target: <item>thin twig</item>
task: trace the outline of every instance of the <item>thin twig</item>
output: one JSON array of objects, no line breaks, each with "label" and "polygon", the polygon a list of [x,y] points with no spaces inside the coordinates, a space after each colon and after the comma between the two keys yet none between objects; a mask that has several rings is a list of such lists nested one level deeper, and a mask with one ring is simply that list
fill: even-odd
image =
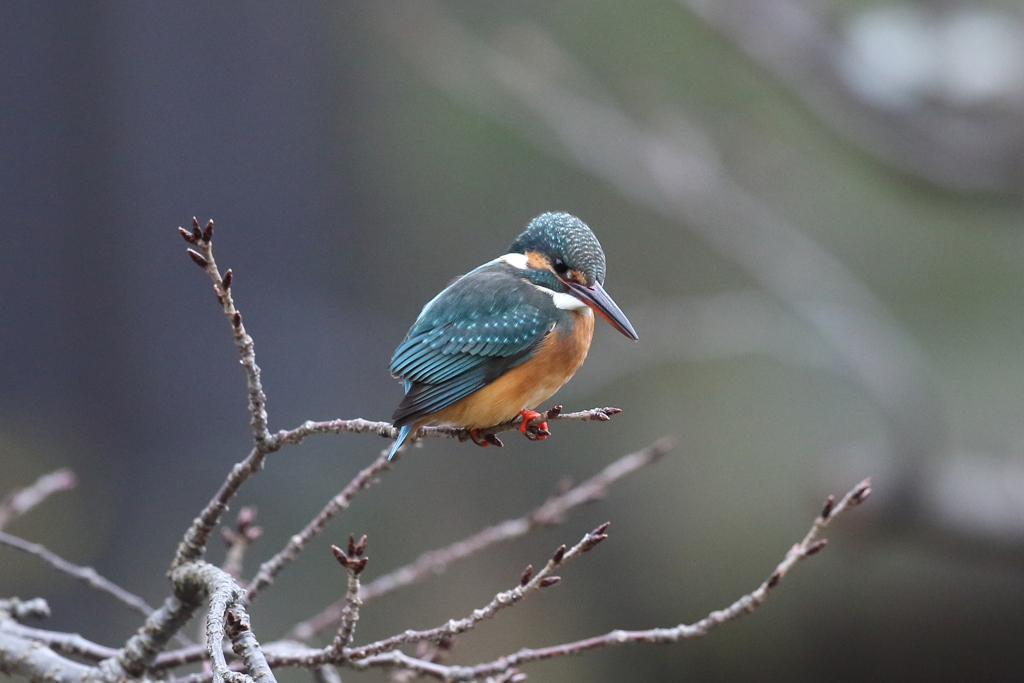
[{"label": "thin twig", "polygon": [[207,272],[214,284],[215,293],[232,328],[237,348],[241,356],[241,363],[245,370],[249,396],[249,409],[251,416],[251,424],[254,440],[257,445],[266,442],[270,437],[266,407],[267,399],[262,386],[260,368],[256,365],[254,342],[243,326],[241,314],[234,305],[231,289],[232,271],[228,270],[222,277],[214,259],[212,238],[214,222],[210,220],[203,229],[200,229],[197,219],[193,217],[192,232],[179,228],[180,232],[187,242],[197,247],[200,253],[191,249],[187,250],[191,258]]},{"label": "thin twig", "polygon": [[337,560],[346,569],[347,581],[346,594],[344,600],[345,604],[337,634],[328,650],[333,658],[339,656],[350,643],[353,637],[356,625],[359,619],[362,602],[359,596],[360,588],[359,576],[367,565],[368,557],[364,555],[368,536],[363,535],[357,544],[354,535],[350,535],[347,552],[333,545],[332,550]]},{"label": "thin twig", "polygon": [[[519,538],[538,528],[561,523],[568,511],[582,504],[603,498],[612,483],[656,461],[673,447],[672,439],[664,438],[642,450],[618,458],[594,476],[571,489],[550,499],[538,508],[520,518],[505,521],[482,530],[474,535],[443,548],[423,553],[414,562],[381,576],[362,586],[360,597],[364,602],[381,596],[396,589],[413,584],[437,573],[453,562],[466,558],[494,544]],[[339,600],[313,617],[294,626],[286,637],[303,641],[338,622],[345,607],[345,600]]]},{"label": "thin twig", "polygon": [[609,527],[607,523],[588,533],[570,549],[561,546],[542,568],[529,578],[525,573],[520,584],[511,589],[499,593],[484,607],[474,610],[470,616],[457,620],[453,619],[441,626],[423,631],[408,630],[404,632],[361,647],[348,649],[344,653],[347,661],[357,661],[393,649],[402,644],[423,641],[438,641],[444,638],[449,638],[472,629],[481,621],[492,618],[500,611],[514,605],[531,593],[558,583],[558,577],[552,576],[552,572],[569,561],[589,551],[608,536],[604,532]]},{"label": "thin twig", "polygon": [[198,561],[204,556],[209,537],[228,507],[228,503],[248,477],[260,470],[267,454],[276,450],[279,446],[271,442],[253,448],[243,461],[235,465],[216,493],[197,518],[195,518],[179,545],[172,568],[188,562]]},{"label": "thin twig", "polygon": [[185,241],[201,250],[186,250],[192,260],[205,270],[213,282],[215,293],[230,324],[245,372],[249,399],[250,422],[255,446],[246,458],[235,466],[212,499],[188,529],[172,564],[172,569],[184,563],[200,560],[204,556],[210,534],[227,508],[227,503],[246,479],[261,468],[266,455],[279,449],[281,445],[270,435],[266,407],[266,396],[262,387],[261,372],[256,362],[254,342],[242,323],[242,316],[235,306],[231,292],[232,270],[221,275],[214,258],[212,240],[213,220],[201,229],[197,220],[193,218],[191,231],[179,227],[179,232]]},{"label": "thin twig", "polygon": [[53,472],[41,476],[31,485],[22,489],[11,492],[0,503],[0,531],[11,520],[24,514],[54,493],[61,491],[73,489],[76,485],[76,477],[70,469],[59,469]]},{"label": "thin twig", "polygon": [[396,650],[382,652],[368,656],[361,661],[349,663],[359,668],[378,667],[400,667],[447,681],[468,681],[501,674],[528,662],[574,655],[593,649],[633,643],[670,643],[705,635],[712,629],[753,611],[765,601],[769,593],[798,562],[820,551],[825,545],[824,539],[817,541],[817,535],[840,513],[863,502],[871,492],[870,479],[865,479],[850,491],[834,506],[831,497],[802,541],[792,547],[783,560],[758,588],[742,597],[725,609],[712,612],[706,617],[692,624],[638,631],[616,630],[603,635],[550,647],[533,649],[526,648],[493,661],[469,667],[443,666],[410,657]]},{"label": "thin twig", "polygon": [[27,541],[19,537],[0,531],[0,544],[14,548],[34,556],[46,562],[59,571],[68,575],[102,592],[107,593],[137,612],[147,617],[153,612],[153,608],[146,603],[142,598],[131,593],[98,574],[95,569],[74,564],[60,557],[42,545]]},{"label": "thin twig", "polygon": [[42,643],[56,652],[72,655],[96,662],[117,656],[118,650],[95,643],[75,633],[66,633],[28,627],[17,623],[9,622],[0,625],[0,629],[6,633],[10,633]]},{"label": "thin twig", "polygon": [[377,479],[377,475],[390,469],[386,450],[372,463],[357,474],[320,512],[300,533],[291,537],[285,547],[273,557],[262,564],[255,577],[251,580],[246,588],[248,603],[273,581],[275,576],[286,566],[296,558],[310,540],[319,534],[327,523],[339,512],[348,508],[351,500],[358,492],[372,485]]},{"label": "thin twig", "polygon": [[426,641],[438,642],[473,629],[479,622],[491,618],[500,611],[517,603],[534,591],[551,586],[560,581],[559,577],[551,576],[552,572],[570,560],[590,550],[607,537],[604,532],[607,528],[607,523],[585,535],[582,540],[570,549],[560,546],[542,569],[535,574],[524,575],[518,586],[499,593],[484,607],[474,610],[472,614],[460,620],[451,619],[442,626],[422,631],[409,630],[364,646],[337,651],[332,647],[321,649],[298,649],[293,653],[282,653],[269,658],[274,665],[311,667],[326,663],[344,664],[356,668],[366,668],[360,661],[394,649],[403,644]]},{"label": "thin twig", "polygon": [[226,527],[222,529],[222,534],[228,544],[228,550],[221,568],[236,580],[240,578],[243,568],[243,559],[248,546],[262,535],[262,528],[255,525],[257,512],[255,506],[246,506],[241,509],[236,517],[235,528],[231,529]]},{"label": "thin twig", "polygon": [[[318,434],[369,433],[390,439],[396,438],[399,430],[390,423],[382,421],[371,421],[360,418],[316,422],[308,421],[296,428],[275,433],[272,438],[281,445],[299,443],[309,436]],[[622,410],[612,407],[599,407],[571,413],[562,413],[562,406],[555,407],[530,420],[528,424],[532,425],[547,421],[571,420],[580,421],[606,421]],[[423,427],[418,431],[417,438],[440,437],[457,438],[464,441],[471,438],[468,430],[449,427]],[[477,430],[478,435],[495,434],[520,428],[520,420],[516,419],[502,424]]]}]

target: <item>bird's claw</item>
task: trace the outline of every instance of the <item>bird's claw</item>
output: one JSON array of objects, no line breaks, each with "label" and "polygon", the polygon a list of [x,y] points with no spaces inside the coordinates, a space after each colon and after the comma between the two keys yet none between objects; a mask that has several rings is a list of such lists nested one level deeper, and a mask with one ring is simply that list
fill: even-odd
[{"label": "bird's claw", "polygon": [[503,444],[499,438],[493,433],[490,434],[480,435],[477,429],[469,429],[469,435],[473,442],[479,446],[484,447],[491,445],[498,447],[503,447]]},{"label": "bird's claw", "polygon": [[530,424],[530,421],[541,416],[541,413],[530,410],[519,411],[522,418],[518,429],[530,440],[544,440],[551,434],[548,428],[547,422],[543,422],[535,424]]}]

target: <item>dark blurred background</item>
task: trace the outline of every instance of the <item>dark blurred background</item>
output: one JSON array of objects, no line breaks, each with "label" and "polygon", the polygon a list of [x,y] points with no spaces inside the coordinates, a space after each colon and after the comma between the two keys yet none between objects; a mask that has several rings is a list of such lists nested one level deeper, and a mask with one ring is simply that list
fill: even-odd
[{"label": "dark blurred background", "polygon": [[[670,433],[679,444],[664,461],[614,487],[607,499],[572,513],[564,525],[485,553],[415,587],[366,604],[357,643],[463,616],[598,523],[611,519],[610,540],[562,573],[564,581],[458,640],[452,661],[465,663],[606,632],[693,622],[755,587],[804,533],[825,497],[873,476],[873,498],[828,530],[829,549],[792,573],[761,610],[702,639],[673,646],[621,648],[528,666],[531,681],[1020,680],[1024,673],[1024,379],[1020,187],[1024,178],[1024,15],[1016,3],[799,3],[788,0],[452,2],[179,3],[6,2],[0,5],[0,490],[22,486],[57,467],[73,467],[81,484],[8,527],[158,603],[169,590],[164,573],[184,529],[249,445],[243,374],[208,279],[186,256],[176,226],[214,217],[217,262],[234,270],[234,293],[258,348],[273,430],[337,416],[388,419],[402,392],[386,371],[391,352],[424,303],[453,277],[501,253],[532,217],[546,210],[571,211],[592,225],[609,255],[607,287],[641,334],[637,345],[601,325],[585,368],[555,398],[572,410],[613,404],[626,411],[608,424],[559,423],[543,444],[509,436],[502,451],[435,439],[414,451],[355,503],[253,607],[257,635],[270,641],[344,592],[344,577],[326,548],[353,533],[370,535],[368,578],[542,503],[566,477],[578,482],[617,457]],[[234,504],[256,504],[265,534],[246,559],[251,573],[387,444],[375,436],[318,437],[273,455]],[[27,557],[0,547],[0,595],[44,596],[55,612],[44,625],[116,646],[139,625],[135,614]]]}]

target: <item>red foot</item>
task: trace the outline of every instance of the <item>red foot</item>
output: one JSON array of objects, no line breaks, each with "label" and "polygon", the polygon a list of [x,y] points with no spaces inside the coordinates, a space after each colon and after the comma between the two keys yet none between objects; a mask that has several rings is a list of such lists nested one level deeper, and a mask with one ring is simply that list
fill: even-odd
[{"label": "red foot", "polygon": [[522,417],[519,429],[528,439],[535,440],[545,440],[550,434],[547,422],[543,422],[533,425],[528,425],[529,421],[541,415],[541,413],[530,410],[524,410],[519,413]]},{"label": "red foot", "polygon": [[494,445],[498,447],[503,447],[503,444],[495,434],[488,434],[483,436],[479,435],[477,429],[470,429],[469,431],[470,437],[476,445],[483,447],[486,447],[490,445]]}]

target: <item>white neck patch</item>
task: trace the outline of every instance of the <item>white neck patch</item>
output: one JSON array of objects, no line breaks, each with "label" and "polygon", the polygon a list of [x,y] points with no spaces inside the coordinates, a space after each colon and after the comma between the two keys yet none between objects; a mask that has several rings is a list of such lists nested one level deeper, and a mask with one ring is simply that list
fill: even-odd
[{"label": "white neck patch", "polygon": [[518,269],[528,269],[528,258],[526,254],[518,253],[508,253],[494,260],[497,261],[509,264]]}]

